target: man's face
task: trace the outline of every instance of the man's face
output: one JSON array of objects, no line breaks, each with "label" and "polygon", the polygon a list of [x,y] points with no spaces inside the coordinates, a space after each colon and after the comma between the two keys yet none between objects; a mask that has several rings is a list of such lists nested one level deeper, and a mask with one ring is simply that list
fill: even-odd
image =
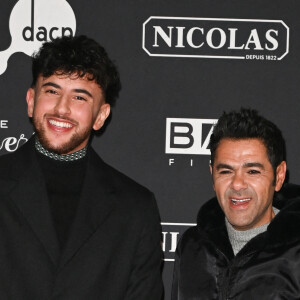
[{"label": "man's face", "polygon": [[272,166],[268,158],[265,145],[258,139],[242,139],[236,140],[228,138],[221,140],[217,148],[214,163],[211,169],[214,187],[218,201],[228,220],[236,230],[246,230],[254,228],[270,222],[274,216],[272,205],[274,191],[279,191],[285,178],[286,164],[284,161],[277,167],[275,185],[274,184],[274,174]]},{"label": "man's face", "polygon": [[99,85],[94,81],[89,81],[86,77],[80,78],[73,74],[69,76],[65,75],[55,75],[45,78],[40,75],[34,88],[30,88],[27,93],[28,116],[33,118],[33,123],[40,142],[47,150],[62,154],[70,154],[83,148],[87,145],[92,129],[97,130],[101,128],[110,112],[110,105],[106,103],[103,93]]}]

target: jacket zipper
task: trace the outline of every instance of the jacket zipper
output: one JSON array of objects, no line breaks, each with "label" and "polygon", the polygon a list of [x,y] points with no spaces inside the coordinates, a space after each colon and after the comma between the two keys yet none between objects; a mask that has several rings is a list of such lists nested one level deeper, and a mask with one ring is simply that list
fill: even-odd
[{"label": "jacket zipper", "polygon": [[229,285],[232,271],[232,263],[229,263],[227,268],[225,272],[225,276],[224,277],[221,289],[221,298],[222,300],[226,300],[228,299],[227,297]]},{"label": "jacket zipper", "polygon": [[220,295],[219,299],[222,300],[227,300],[227,293],[230,281],[232,266],[235,260],[235,257],[234,257],[231,262],[227,257],[221,250],[217,248],[216,250],[226,259],[227,263],[227,267],[224,273],[225,273],[224,275],[222,284],[220,286]]}]

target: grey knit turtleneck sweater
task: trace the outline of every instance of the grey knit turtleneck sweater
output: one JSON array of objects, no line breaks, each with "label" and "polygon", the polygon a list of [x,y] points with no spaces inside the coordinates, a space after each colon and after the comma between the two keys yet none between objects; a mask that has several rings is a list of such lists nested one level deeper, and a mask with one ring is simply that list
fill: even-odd
[{"label": "grey knit turtleneck sweater", "polygon": [[[244,247],[247,242],[248,242],[257,235],[266,231],[268,226],[270,223],[265,224],[261,226],[251,229],[243,231],[235,230],[231,224],[229,222],[225,216],[225,222],[230,242],[232,246],[234,254],[235,255]],[[276,216],[279,211],[277,208],[273,207],[273,210]]]}]

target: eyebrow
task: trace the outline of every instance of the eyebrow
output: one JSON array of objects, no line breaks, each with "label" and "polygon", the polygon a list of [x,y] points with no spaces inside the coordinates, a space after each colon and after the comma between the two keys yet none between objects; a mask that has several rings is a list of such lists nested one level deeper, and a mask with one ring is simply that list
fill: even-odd
[{"label": "eyebrow", "polygon": [[233,167],[227,164],[220,163],[220,165],[219,163],[216,167],[216,170],[224,169],[228,169],[233,170]]},{"label": "eyebrow", "polygon": [[263,169],[264,169],[264,168],[263,164],[256,162],[249,162],[251,163],[246,163],[242,166],[245,167],[247,168],[248,167],[257,167]]},{"label": "eyebrow", "polygon": [[51,86],[56,88],[61,89],[61,87],[59,85],[52,82],[47,82],[43,84],[42,87],[44,87]]},{"label": "eyebrow", "polygon": [[[85,94],[92,98],[93,97],[91,93],[85,89],[74,89],[73,91],[77,93],[80,93]],[[61,86],[55,83],[51,82],[47,82],[43,84],[42,87],[52,86],[53,87],[58,89],[62,89]]]},{"label": "eyebrow", "polygon": [[[251,162],[243,164],[243,168],[247,168],[256,167],[263,169],[264,169],[264,168],[263,164],[262,164],[258,162]],[[231,166],[227,164],[221,163],[216,166],[216,170],[224,169],[228,169],[232,170],[235,169]]]},{"label": "eyebrow", "polygon": [[74,91],[78,93],[82,93],[87,95],[92,98],[93,97],[91,93],[88,91],[84,89],[74,89]]}]

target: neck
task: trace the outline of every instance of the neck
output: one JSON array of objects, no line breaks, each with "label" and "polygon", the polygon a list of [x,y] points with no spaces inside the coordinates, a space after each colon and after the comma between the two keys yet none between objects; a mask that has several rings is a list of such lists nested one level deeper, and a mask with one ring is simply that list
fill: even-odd
[{"label": "neck", "polygon": [[[247,230],[241,231],[234,229],[234,228],[229,222],[225,216],[225,222],[228,234],[229,239],[233,249],[233,251],[235,255],[253,238],[259,234],[265,232],[270,222],[260,226]],[[274,217],[279,211],[277,208],[273,207],[273,211]]]}]

